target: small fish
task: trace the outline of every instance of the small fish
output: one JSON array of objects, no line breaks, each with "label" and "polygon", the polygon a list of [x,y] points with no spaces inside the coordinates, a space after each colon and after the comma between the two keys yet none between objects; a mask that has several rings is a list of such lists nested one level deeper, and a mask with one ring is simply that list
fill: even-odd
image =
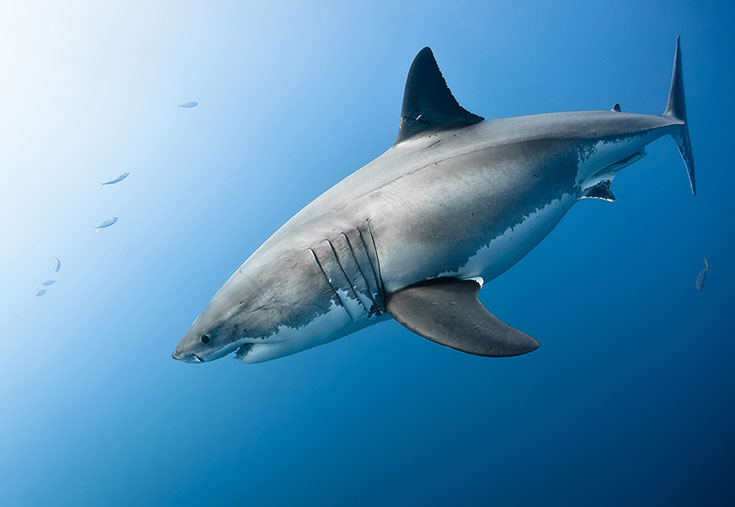
[{"label": "small fish", "polygon": [[49,280],[41,284],[44,285],[42,286],[48,287],[54,284],[57,281],[52,279],[53,280]]},{"label": "small fish", "polygon": [[37,298],[38,297],[45,295],[47,292],[47,290],[45,289],[40,289],[36,294]]},{"label": "small fish", "polygon": [[129,174],[129,172],[125,172],[114,179],[101,183],[101,185],[111,185],[119,182],[125,179]]},{"label": "small fish", "polygon": [[61,262],[59,258],[57,256],[56,259],[57,263],[56,265],[55,272],[59,272],[61,268]]},{"label": "small fish", "polygon": [[698,274],[696,282],[696,286],[697,290],[701,292],[703,289],[709,269],[708,263],[705,257],[705,268]]},{"label": "small fish", "polygon": [[198,104],[198,102],[192,101],[191,102],[187,102],[179,105],[178,107],[185,108],[192,108],[197,106]]},{"label": "small fish", "polygon": [[95,227],[96,230],[101,230],[99,229],[107,228],[113,225],[118,221],[118,217],[113,217],[113,218],[106,220],[101,224],[100,225]]}]

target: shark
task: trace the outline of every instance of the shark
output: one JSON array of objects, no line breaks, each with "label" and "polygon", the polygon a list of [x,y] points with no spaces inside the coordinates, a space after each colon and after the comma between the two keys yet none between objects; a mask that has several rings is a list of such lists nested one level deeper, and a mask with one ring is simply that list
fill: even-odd
[{"label": "shark", "polygon": [[576,203],[589,199],[616,201],[610,185],[619,172],[645,156],[645,146],[668,134],[675,140],[686,168],[692,193],[696,195],[694,163],[687,119],[680,42],[677,36],[669,98],[662,115],[624,112],[617,103],[611,110],[560,112],[488,120],[464,109],[452,95],[429,47],[422,49],[412,63],[406,81],[397,140],[386,152],[340,181],[299,211],[258,248],[226,281],[176,345],[172,357],[187,363],[205,363],[233,354],[241,363],[258,363],[294,354],[335,340],[391,318],[419,336],[455,350],[486,357],[518,356],[537,349],[539,341],[496,317],[478,299],[482,285],[502,274],[540,243]]}]

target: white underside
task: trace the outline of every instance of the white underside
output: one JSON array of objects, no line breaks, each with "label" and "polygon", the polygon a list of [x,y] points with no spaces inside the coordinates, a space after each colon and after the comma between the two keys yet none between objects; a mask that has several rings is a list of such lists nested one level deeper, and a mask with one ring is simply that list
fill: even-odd
[{"label": "white underside", "polygon": [[437,277],[452,277],[465,278],[482,277],[485,281],[493,279],[505,271],[523,257],[540,242],[561,219],[569,209],[576,201],[576,196],[572,194],[563,194],[561,198],[553,201],[525,217],[523,221],[513,227],[510,227],[471,256],[464,265],[455,271],[448,271],[441,273]]},{"label": "white underside", "polygon": [[[275,333],[259,343],[254,343],[246,355],[237,359],[243,363],[257,363],[289,355],[330,342],[367,326],[368,322],[367,315],[363,305],[346,291],[338,289],[339,297],[343,304],[338,303],[335,297],[332,301],[330,308],[324,313],[302,326],[292,327],[281,325]],[[372,317],[370,323],[377,322],[380,318]]]}]

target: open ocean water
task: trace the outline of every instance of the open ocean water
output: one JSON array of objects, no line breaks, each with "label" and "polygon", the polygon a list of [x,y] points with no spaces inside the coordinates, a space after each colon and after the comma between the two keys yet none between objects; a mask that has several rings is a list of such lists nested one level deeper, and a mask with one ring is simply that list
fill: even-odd
[{"label": "open ocean water", "polygon": [[[735,504],[735,336],[732,325],[735,272],[733,139],[733,3],[724,1],[398,2],[7,1],[0,4],[0,344],[0,506],[251,505],[725,506]],[[488,359],[455,352],[418,338],[393,320],[293,356],[252,366],[228,358],[198,366],[172,360],[173,347],[221,284],[278,227],[319,194],[390,147],[396,136],[405,77],[415,53],[429,44],[453,92],[464,108],[489,118],[568,110],[609,109],[618,101],[627,112],[661,113],[666,103],[676,36],[681,34],[688,113],[697,172],[698,196],[693,198],[674,142],[668,137],[649,146],[647,158],[624,170],[612,185],[617,203],[587,200],[576,205],[547,239],[508,272],[484,286],[481,300],[500,318],[540,339],[541,349],[519,358]],[[702,293],[694,286],[705,256],[712,267]],[[126,172],[131,174],[118,184],[99,185]],[[118,223],[95,232],[95,227],[115,217]]]}]

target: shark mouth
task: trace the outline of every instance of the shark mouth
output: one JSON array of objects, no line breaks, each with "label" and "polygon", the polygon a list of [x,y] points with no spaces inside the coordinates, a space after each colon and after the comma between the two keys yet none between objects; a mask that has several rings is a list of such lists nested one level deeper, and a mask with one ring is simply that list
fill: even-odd
[{"label": "shark mouth", "polygon": [[253,343],[246,343],[241,346],[235,351],[235,358],[239,360],[243,358],[251,351],[255,344]]}]

